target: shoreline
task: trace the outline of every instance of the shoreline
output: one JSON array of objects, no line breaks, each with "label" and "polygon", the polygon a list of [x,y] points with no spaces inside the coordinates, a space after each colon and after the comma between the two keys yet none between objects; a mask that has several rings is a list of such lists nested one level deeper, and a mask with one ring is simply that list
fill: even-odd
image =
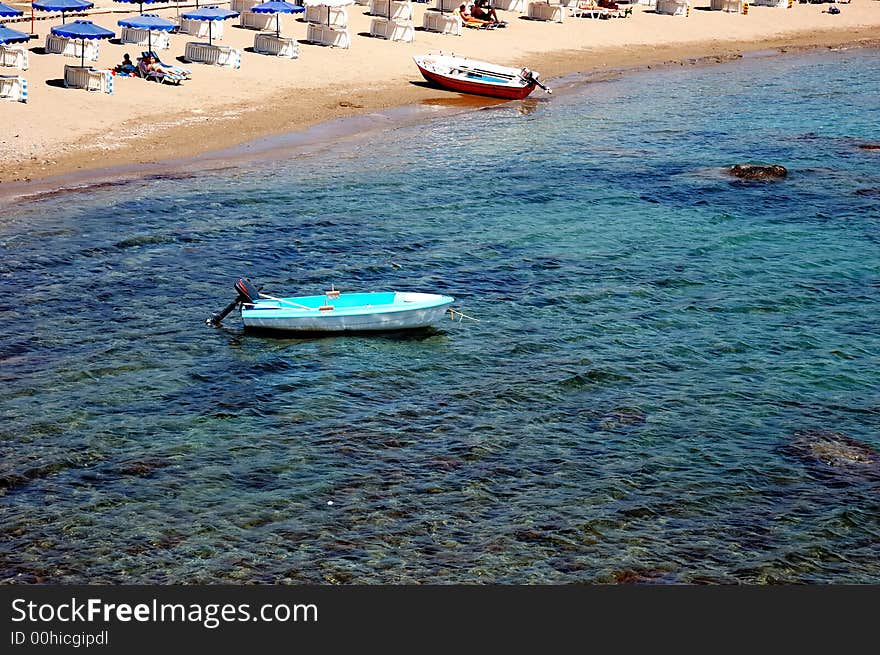
[{"label": "shoreline", "polygon": [[[319,106],[319,110],[306,114],[287,115],[277,108],[287,106],[283,99],[290,89],[264,99],[258,107],[239,108],[238,112],[221,120],[193,123],[184,112],[174,113],[160,129],[135,136],[122,145],[96,154],[88,136],[43,156],[47,158],[0,162],[0,201],[25,200],[62,192],[161,176],[188,176],[195,171],[209,171],[265,158],[273,152],[286,155],[329,147],[335,142],[434,118],[500,104],[504,101],[438,90],[411,75],[410,79],[373,86],[368,90],[346,87],[334,90],[345,99],[328,104],[326,87],[297,91],[301,103]],[[625,45],[579,50],[546,51],[518,58],[540,72],[543,80],[551,83],[557,93],[574,86],[659,67],[717,64],[751,56],[774,56],[825,49],[880,47],[880,34],[873,26],[782,34],[760,39],[724,41],[711,40],[657,45]],[[526,102],[542,99],[537,90]],[[264,120],[253,120],[257,109]]]}]

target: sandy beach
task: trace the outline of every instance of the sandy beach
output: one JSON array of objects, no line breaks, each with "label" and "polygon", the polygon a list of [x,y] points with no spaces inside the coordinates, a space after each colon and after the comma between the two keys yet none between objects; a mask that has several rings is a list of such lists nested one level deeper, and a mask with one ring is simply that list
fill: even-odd
[{"label": "sandy beach", "polygon": [[[290,60],[253,53],[254,30],[238,27],[236,18],[226,22],[221,44],[244,49],[240,70],[180,62],[186,42],[200,39],[184,34],[171,35],[171,48],[160,53],[165,60],[191,68],[194,77],[178,86],[151,83],[139,78],[116,77],[113,95],[63,88],[63,65],[76,62],[60,55],[44,54],[45,37],[51,27],[60,23],[59,15],[39,15],[33,26],[38,37],[30,41],[30,68],[21,73],[29,82],[28,103],[0,102],[0,196],[38,181],[78,172],[158,162],[229,148],[261,137],[297,131],[328,120],[408,105],[429,105],[457,99],[458,95],[424,85],[411,56],[437,49],[511,65],[529,65],[547,81],[575,72],[620,70],[648,66],[718,61],[765,49],[779,50],[873,44],[880,40],[880,1],[853,0],[836,15],[827,14],[828,4],[795,4],[790,8],[750,7],[747,15],[708,10],[708,0],[699,0],[686,18],[662,15],[637,4],[631,17],[606,20],[567,17],[563,23],[531,21],[517,13],[499,12],[510,26],[492,31],[466,30],[460,37],[423,31],[420,26],[428,4],[415,4],[416,38],[411,44],[369,37],[368,6],[349,6],[350,49],[331,48],[305,43],[306,22],[282,17],[282,34],[300,40],[299,59]],[[119,34],[118,19],[133,15],[126,5],[104,2],[87,17]],[[110,68],[121,61],[123,53],[138,57],[141,47],[104,40],[95,68]],[[145,11],[174,19],[178,11],[173,4],[145,7]],[[25,19],[7,22],[8,27],[30,32],[29,11]],[[18,70],[4,67],[3,74],[15,74]],[[195,5],[180,4],[181,12]]]}]

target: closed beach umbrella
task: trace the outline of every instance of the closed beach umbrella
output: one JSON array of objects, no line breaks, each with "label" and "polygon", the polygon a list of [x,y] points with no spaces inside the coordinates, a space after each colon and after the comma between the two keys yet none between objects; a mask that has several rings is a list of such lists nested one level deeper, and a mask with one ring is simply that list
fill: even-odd
[{"label": "closed beach umbrella", "polygon": [[8,28],[4,25],[0,25],[0,44],[26,42],[30,40],[30,35]]},{"label": "closed beach umbrella", "polygon": [[67,12],[81,12],[93,7],[95,3],[82,0],[36,0],[32,3],[32,7],[38,10],[49,12],[61,12],[62,16],[62,24],[65,24],[65,16]]},{"label": "closed beach umbrella", "polygon": [[76,20],[69,24],[53,27],[51,29],[51,33],[57,36],[74,39],[80,39],[82,43],[81,53],[82,57],[81,65],[84,66],[85,41],[96,39],[113,38],[115,35],[113,31],[106,29],[86,20]]},{"label": "closed beach umbrella", "polygon": [[23,15],[23,11],[14,8],[4,4],[0,2],[0,17],[4,18],[15,17]]},{"label": "closed beach umbrella", "polygon": [[118,21],[118,26],[134,29],[142,29],[148,31],[148,50],[152,52],[151,38],[151,34],[153,30],[170,32],[178,26],[174,23],[155,14],[143,14],[127,19],[122,19]]},{"label": "closed beach umbrella", "polygon": [[209,45],[212,41],[212,25],[214,21],[218,21],[225,20],[239,16],[239,12],[223,9],[215,6],[211,6],[197,9],[193,11],[182,14],[182,17],[189,20],[204,21],[208,21],[209,31]]},{"label": "closed beach umbrella", "polygon": [[139,9],[140,9],[139,13],[143,15],[143,4],[151,4],[156,2],[160,0],[112,0],[117,3],[134,4],[136,3],[140,5]]},{"label": "closed beach umbrella", "polygon": [[253,6],[250,10],[251,12],[256,13],[276,14],[276,36],[280,36],[280,15],[283,13],[291,14],[296,13],[301,13],[305,11],[304,7],[299,5],[293,4],[280,0],[274,0]]}]

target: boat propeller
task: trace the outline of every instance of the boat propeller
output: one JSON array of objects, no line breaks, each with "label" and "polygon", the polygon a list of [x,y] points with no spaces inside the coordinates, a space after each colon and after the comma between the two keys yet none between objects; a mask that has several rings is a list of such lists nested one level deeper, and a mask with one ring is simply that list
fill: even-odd
[{"label": "boat propeller", "polygon": [[237,294],[235,299],[221,311],[212,313],[205,321],[206,325],[217,327],[221,325],[223,319],[240,303],[253,304],[260,296],[259,291],[248,278],[239,278],[234,284]]}]

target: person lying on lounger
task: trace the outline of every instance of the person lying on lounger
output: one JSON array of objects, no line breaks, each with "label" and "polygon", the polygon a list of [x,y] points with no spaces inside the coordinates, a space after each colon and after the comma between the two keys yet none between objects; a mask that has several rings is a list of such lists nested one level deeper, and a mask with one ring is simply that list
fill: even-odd
[{"label": "person lying on lounger", "polygon": [[494,27],[493,21],[485,20],[477,18],[467,11],[467,6],[463,3],[459,8],[459,12],[458,12],[463,24],[466,26],[486,28],[490,28]]},{"label": "person lying on lounger", "polygon": [[494,24],[498,27],[506,27],[507,23],[498,19],[495,9],[489,6],[489,0],[476,0],[471,10],[471,16],[479,20],[487,21]]},{"label": "person lying on lounger", "polygon": [[149,56],[145,62],[145,68],[149,71],[165,74],[169,74],[173,72],[170,69],[166,68],[160,64],[154,56]]}]

